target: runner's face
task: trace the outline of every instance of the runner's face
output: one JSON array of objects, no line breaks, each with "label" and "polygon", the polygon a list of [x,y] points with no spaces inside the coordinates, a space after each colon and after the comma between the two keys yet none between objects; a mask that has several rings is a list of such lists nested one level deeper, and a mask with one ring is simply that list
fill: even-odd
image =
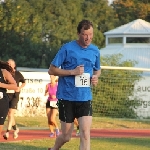
[{"label": "runner's face", "polygon": [[89,27],[91,28],[87,30],[85,30],[82,28],[80,33],[78,33],[79,41],[79,42],[82,47],[86,47],[91,44],[93,37],[93,27]]},{"label": "runner's face", "polygon": [[10,60],[9,59],[8,63],[14,70],[15,67],[15,62]]},{"label": "runner's face", "polygon": [[51,83],[55,83],[57,78],[57,76],[51,75],[50,76]]}]

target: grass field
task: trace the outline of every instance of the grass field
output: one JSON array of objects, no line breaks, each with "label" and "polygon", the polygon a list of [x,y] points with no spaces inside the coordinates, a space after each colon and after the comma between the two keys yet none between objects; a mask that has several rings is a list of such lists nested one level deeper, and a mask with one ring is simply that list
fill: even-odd
[{"label": "grass field", "polygon": [[[91,139],[91,150],[149,150],[150,148],[150,138],[93,138],[95,139]],[[42,140],[24,141],[16,143],[1,143],[0,146],[0,150],[48,150],[46,149],[54,144],[54,139],[42,139]],[[61,149],[62,150],[78,150],[79,143],[79,139],[72,139],[70,142],[65,144]]]},{"label": "grass field", "polygon": [[[149,150],[150,148],[150,138],[91,138],[91,150],[142,150]],[[93,118],[93,121],[92,128],[106,129],[150,129],[150,120],[134,120],[124,119],[104,118]],[[36,140],[8,143],[1,143],[0,146],[0,150],[47,150],[47,148],[53,145],[55,140],[56,139],[42,139],[40,140]],[[37,118],[33,117],[16,117],[16,120],[20,128],[34,128],[32,129],[41,128],[47,128],[47,121],[46,117],[41,117]],[[79,143],[79,139],[73,138],[70,142],[65,144],[61,149],[62,150],[78,150]],[[5,125],[7,124],[7,120],[6,119]]]},{"label": "grass field", "polygon": [[[111,118],[107,118],[93,117],[93,121],[92,126],[91,128],[96,129],[150,129],[150,120],[143,120],[123,119]],[[47,118],[45,117],[16,117],[16,121],[19,127],[26,128],[47,128]],[[7,120],[6,119],[5,125],[7,124]],[[57,119],[57,120],[59,124],[58,116]]]}]

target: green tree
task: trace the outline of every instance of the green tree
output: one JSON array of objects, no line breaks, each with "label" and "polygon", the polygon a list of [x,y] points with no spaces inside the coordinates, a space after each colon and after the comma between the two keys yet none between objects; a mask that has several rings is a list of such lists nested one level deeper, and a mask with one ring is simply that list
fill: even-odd
[{"label": "green tree", "polygon": [[141,0],[143,1],[135,0],[114,0],[111,6],[112,6],[116,13],[116,17],[118,17],[119,21],[118,25],[116,26],[119,26],[127,23],[132,21],[136,19],[142,19],[148,21],[150,21],[150,4],[148,0]]},{"label": "green tree", "polygon": [[31,67],[43,67],[47,68],[60,47],[63,44],[69,41],[77,38],[76,29],[78,22],[82,19],[89,19],[93,22],[94,26],[94,36],[93,43],[103,48],[105,39],[102,33],[113,28],[116,20],[113,15],[114,13],[113,9],[108,5],[107,1],[103,0],[86,0],[76,1],[72,4],[72,0],[17,0],[8,0],[0,4],[0,34],[1,32],[0,38],[2,39],[0,42],[0,55],[1,59],[6,60],[9,58],[14,58],[17,62],[18,66]]}]

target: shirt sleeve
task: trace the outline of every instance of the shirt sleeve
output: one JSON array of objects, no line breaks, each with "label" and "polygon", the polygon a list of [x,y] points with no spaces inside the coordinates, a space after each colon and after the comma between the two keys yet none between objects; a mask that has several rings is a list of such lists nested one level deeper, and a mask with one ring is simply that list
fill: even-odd
[{"label": "shirt sleeve", "polygon": [[100,70],[100,50],[98,48],[98,51],[96,55],[96,59],[94,69],[94,71],[96,71]]},{"label": "shirt sleeve", "polygon": [[66,59],[67,53],[65,46],[63,45],[59,50],[58,52],[51,63],[53,65],[57,67],[61,67],[61,66],[65,60]]},{"label": "shirt sleeve", "polygon": [[19,82],[25,83],[25,80],[22,74],[18,71],[19,75],[19,79],[20,77]]}]

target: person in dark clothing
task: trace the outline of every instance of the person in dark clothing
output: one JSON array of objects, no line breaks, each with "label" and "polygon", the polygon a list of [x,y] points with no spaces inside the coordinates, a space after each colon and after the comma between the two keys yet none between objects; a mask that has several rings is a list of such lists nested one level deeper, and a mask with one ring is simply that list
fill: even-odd
[{"label": "person in dark clothing", "polygon": [[9,108],[9,99],[6,93],[6,91],[7,89],[12,90],[17,90],[17,85],[12,75],[13,74],[13,70],[9,65],[7,62],[0,61],[0,134],[1,134],[5,120],[7,116]]},{"label": "person in dark clothing", "polygon": [[17,106],[19,99],[20,90],[25,86],[25,80],[23,76],[20,72],[16,70],[16,65],[14,60],[10,59],[8,61],[9,64],[12,68],[14,72],[14,78],[17,84],[17,88],[18,86],[17,90],[8,90],[7,92],[10,100],[9,103],[8,121],[8,126],[7,130],[4,134],[3,136],[5,140],[6,138],[6,141],[9,137],[9,132],[11,129],[12,128],[14,129],[14,133],[13,135],[14,139],[18,138],[18,135],[19,129],[16,125],[15,119],[14,117],[15,111],[16,113]]}]

